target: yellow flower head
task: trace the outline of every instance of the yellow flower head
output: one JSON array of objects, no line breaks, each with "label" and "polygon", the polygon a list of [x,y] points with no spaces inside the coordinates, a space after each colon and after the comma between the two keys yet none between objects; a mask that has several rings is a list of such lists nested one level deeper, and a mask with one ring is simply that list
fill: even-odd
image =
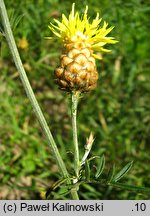
[{"label": "yellow flower head", "polygon": [[[84,12],[80,18],[80,16],[78,12],[75,13],[75,3],[73,3],[72,8],[72,10],[68,19],[63,13],[62,16],[62,20],[61,22],[55,19],[54,20],[56,23],[56,25],[50,23],[49,27],[54,34],[64,43],[64,45],[77,42],[82,42],[86,43],[87,47],[88,47],[92,50],[98,52],[108,52],[112,51],[104,48],[102,47],[107,43],[111,44],[115,44],[117,41],[113,38],[115,37],[106,37],[106,35],[115,27],[111,27],[107,28],[108,24],[108,23],[104,22],[103,26],[101,28],[99,25],[103,18],[99,18],[99,14],[98,12],[95,18],[92,22],[90,22],[88,17],[87,16],[88,6],[86,6],[86,8]],[[95,58],[100,59],[102,58],[98,55],[93,54],[91,55]],[[49,37],[50,40],[53,37]]]}]

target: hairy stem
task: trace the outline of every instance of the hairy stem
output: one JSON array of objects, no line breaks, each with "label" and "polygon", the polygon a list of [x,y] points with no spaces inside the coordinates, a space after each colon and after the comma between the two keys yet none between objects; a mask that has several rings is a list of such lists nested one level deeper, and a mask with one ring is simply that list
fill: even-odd
[{"label": "hairy stem", "polygon": [[[11,28],[6,9],[5,4],[3,0],[0,0],[0,11],[2,22],[4,28],[5,36],[9,46],[11,53],[22,82],[23,86],[30,101],[37,118],[40,123],[42,129],[47,139],[49,146],[50,146],[57,163],[60,170],[64,178],[68,178],[69,180],[69,175],[67,171],[66,167],[59,152],[53,137],[45,119],[45,118],[38,103],[34,94],[31,86],[28,79],[25,71],[18,51],[16,45]],[[73,200],[74,199],[78,199],[78,196],[76,191],[72,189],[71,192]],[[70,182],[72,181],[68,180],[68,184],[72,183]]]}]

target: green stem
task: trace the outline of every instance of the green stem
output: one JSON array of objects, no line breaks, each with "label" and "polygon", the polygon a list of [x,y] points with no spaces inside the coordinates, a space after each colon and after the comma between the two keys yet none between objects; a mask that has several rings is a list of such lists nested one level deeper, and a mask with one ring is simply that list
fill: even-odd
[{"label": "green stem", "polygon": [[[23,86],[30,101],[37,118],[40,123],[42,129],[47,139],[48,143],[52,150],[53,154],[55,158],[59,168],[64,178],[68,178],[69,176],[68,172],[60,154],[57,147],[53,137],[45,119],[40,107],[37,101],[30,84],[23,66],[19,53],[17,49],[16,45],[11,28],[6,9],[5,4],[3,0],[0,0],[0,12],[4,29],[5,33],[5,36],[7,40],[12,56],[21,79]],[[74,199],[78,199],[78,196],[76,191],[72,190],[71,192],[73,200]],[[72,183],[70,182],[72,181],[68,180],[68,184]]]},{"label": "green stem", "polygon": [[74,154],[75,152],[74,159],[74,167],[77,179],[78,179],[79,175],[79,169],[80,165],[79,156],[79,148],[78,143],[77,128],[76,117],[77,119],[77,109],[78,101],[80,93],[78,92],[72,92],[72,126],[73,134],[74,150],[75,151]]}]

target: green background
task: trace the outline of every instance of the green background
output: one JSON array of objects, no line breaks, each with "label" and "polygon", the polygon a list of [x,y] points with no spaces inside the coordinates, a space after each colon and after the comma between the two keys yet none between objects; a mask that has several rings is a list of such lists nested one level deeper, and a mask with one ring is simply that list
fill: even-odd
[{"label": "green background", "polygon": [[[93,91],[83,95],[79,103],[78,118],[78,130],[81,155],[84,153],[84,146],[91,131],[94,133],[95,141],[90,156],[100,155],[104,154],[106,158],[106,164],[104,172],[106,175],[113,162],[119,170],[130,161],[134,161],[134,165],[126,177],[120,181],[135,186],[145,186],[150,187],[150,108],[149,92],[150,88],[149,79],[149,42],[148,35],[149,19],[148,15],[150,8],[148,1],[140,0],[117,0],[91,1],[75,1],[77,10],[84,13],[84,8],[88,3],[89,9],[88,13],[91,19],[95,17],[98,11],[102,18],[109,23],[109,26],[116,26],[110,34],[120,42],[115,45],[108,45],[107,48],[113,51],[109,54],[104,54],[102,61],[97,60],[97,67],[99,74],[98,87]],[[0,38],[1,43],[0,74],[0,199],[43,199],[45,191],[56,181],[61,177],[60,173],[36,118],[22,86],[5,39],[1,33]],[[25,49],[18,48],[29,79],[63,157],[70,172],[72,172],[73,166],[73,150],[72,135],[70,113],[70,98],[69,94],[60,91],[54,82],[54,77],[53,72],[59,63],[59,57],[61,53],[61,45],[55,41],[46,40],[45,37],[52,35],[47,26],[54,18],[61,19],[61,14],[69,15],[73,1],[49,0],[41,0],[11,1],[5,0],[12,27],[17,45],[22,38],[26,38],[29,46]],[[85,185],[81,186],[80,199],[149,199],[148,195],[135,193],[127,191],[99,185]],[[64,199],[68,197],[63,194],[63,189],[61,189],[62,195],[58,196],[57,190],[53,195],[54,200],[60,198]],[[91,168],[93,173],[95,172],[94,164]]]}]

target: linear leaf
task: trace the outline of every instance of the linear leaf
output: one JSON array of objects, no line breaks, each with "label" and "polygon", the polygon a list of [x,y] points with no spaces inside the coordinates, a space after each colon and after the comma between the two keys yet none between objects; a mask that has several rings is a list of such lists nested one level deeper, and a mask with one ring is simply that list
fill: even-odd
[{"label": "linear leaf", "polygon": [[11,28],[13,29],[13,32],[17,26],[22,18],[24,17],[24,14],[19,15],[17,14],[16,14],[14,10],[12,10],[9,16]]},{"label": "linear leaf", "polygon": [[108,173],[107,182],[111,182],[114,176],[116,168],[115,170],[115,164],[113,164],[113,165],[110,169]]},{"label": "linear leaf", "polygon": [[110,183],[109,185],[117,187],[123,189],[131,191],[135,191],[136,192],[150,194],[150,188],[146,187],[141,187],[129,185],[124,184],[120,183],[116,182],[118,183],[112,182],[114,183]]},{"label": "linear leaf", "polygon": [[130,162],[125,166],[124,166],[122,170],[115,175],[113,179],[113,182],[117,182],[119,180],[131,169],[133,162],[134,161]]},{"label": "linear leaf", "polygon": [[87,180],[91,179],[90,178],[90,168],[88,160],[86,160],[85,163],[85,175]]},{"label": "linear leaf", "polygon": [[22,15],[18,15],[15,19],[13,25],[13,31],[15,29],[21,20],[24,16],[24,14],[20,14]]},{"label": "linear leaf", "polygon": [[103,171],[105,166],[105,158],[103,154],[101,158],[100,158],[98,167],[95,177],[98,178],[99,178]]}]

